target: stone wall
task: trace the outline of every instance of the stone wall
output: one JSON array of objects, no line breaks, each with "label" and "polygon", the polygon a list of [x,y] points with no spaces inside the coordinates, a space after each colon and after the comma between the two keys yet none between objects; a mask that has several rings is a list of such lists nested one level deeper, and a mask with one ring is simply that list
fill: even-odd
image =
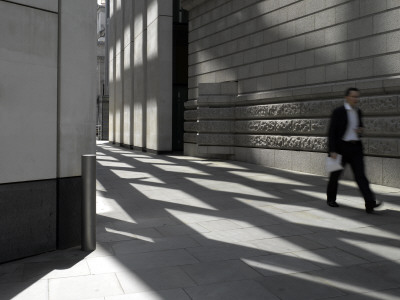
[{"label": "stone wall", "polygon": [[343,92],[347,87],[354,86],[360,88],[363,96],[360,105],[363,111],[366,130],[363,139],[369,176],[372,182],[393,186],[400,186],[400,179],[397,171],[400,167],[400,104],[398,95],[400,91],[400,47],[398,41],[400,34],[400,1],[358,1],[331,0],[277,1],[270,0],[228,1],[183,0],[183,5],[189,12],[189,95],[185,115],[185,150],[186,154],[213,157],[223,157],[257,163],[269,166],[324,175],[324,160],[326,156],[326,135],[329,116],[332,110],[343,102]]},{"label": "stone wall", "polygon": [[95,153],[96,56],[96,3],[92,1],[68,0],[40,0],[36,1],[20,0],[0,1],[0,23],[2,43],[0,45],[0,139],[2,143],[0,150],[0,240],[0,262],[16,259],[60,248],[80,245],[81,164],[81,154]]},{"label": "stone wall", "polygon": [[172,151],[172,64],[173,0],[110,0],[109,40],[108,45],[110,107],[109,124],[109,140],[124,146],[155,151]]}]

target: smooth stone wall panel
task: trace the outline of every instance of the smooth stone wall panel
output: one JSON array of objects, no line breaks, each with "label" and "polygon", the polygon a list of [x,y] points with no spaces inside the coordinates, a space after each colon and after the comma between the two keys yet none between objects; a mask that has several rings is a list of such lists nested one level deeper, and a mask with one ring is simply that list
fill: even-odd
[{"label": "smooth stone wall panel", "polygon": [[124,93],[123,84],[124,76],[123,69],[124,51],[116,54],[115,61],[115,82],[114,80],[115,88],[115,102],[114,106],[115,130],[115,143],[122,143],[123,141],[124,109]]},{"label": "smooth stone wall panel", "polygon": [[146,127],[146,76],[146,67],[147,63],[146,58],[146,45],[143,43],[146,43],[146,38],[147,30],[135,37],[134,48],[134,73],[133,75],[135,79],[133,89],[133,120],[134,118],[133,131],[134,136],[133,139],[133,143],[135,147],[145,147]]},{"label": "smooth stone wall panel", "polygon": [[[172,151],[172,145],[172,71],[172,32],[173,28],[172,23],[172,1],[157,0],[153,0],[152,3],[158,2],[157,9],[165,9],[167,14],[171,10],[171,15],[161,15],[152,22],[148,21],[147,35],[148,33],[147,44],[147,109],[146,148],[157,151]],[[153,17],[152,7],[149,7],[148,13],[148,17]],[[164,1],[163,5],[159,3]]]},{"label": "smooth stone wall panel", "polygon": [[184,119],[187,120],[191,121],[196,120],[198,119],[199,111],[197,110],[186,110],[184,113]]},{"label": "smooth stone wall panel", "polygon": [[197,132],[198,130],[198,122],[185,122],[184,125],[184,131],[187,132]]},{"label": "smooth stone wall panel", "polygon": [[6,2],[0,0],[0,25],[1,31],[7,33],[2,36],[2,41],[0,45],[0,101],[1,105],[0,114],[0,138],[2,142],[0,149],[0,183],[27,181],[55,178],[57,165],[57,41],[58,37],[57,28],[58,19],[56,14]]},{"label": "smooth stone wall panel", "polygon": [[197,122],[197,127],[199,132],[222,133],[230,133],[234,132],[234,123],[230,121],[206,121],[200,120],[202,121]]},{"label": "smooth stone wall panel", "polygon": [[109,82],[109,139],[111,142],[115,142],[115,116],[114,118],[115,110],[115,40],[116,36],[115,31],[115,21],[116,17],[114,0],[109,0],[109,12],[110,16],[108,30],[107,29],[108,39],[108,48],[109,72],[108,76]]},{"label": "smooth stone wall panel", "polygon": [[195,133],[186,133],[185,131],[184,136],[184,142],[187,143],[197,143],[197,134]]},{"label": "smooth stone wall panel", "polygon": [[[58,177],[72,177],[81,175],[81,154],[95,154],[96,96],[96,32],[97,28],[96,21],[96,3],[92,1],[68,0],[61,0],[60,23],[60,45],[61,49],[59,60],[59,156],[60,156]],[[70,22],[73,15],[74,22]]]},{"label": "smooth stone wall panel", "polygon": [[197,136],[197,143],[200,145],[205,145],[216,146],[214,145],[223,146],[228,146],[233,145],[235,144],[234,135],[228,134],[204,134],[202,133]]},{"label": "smooth stone wall panel", "polygon": [[8,2],[12,2],[16,4],[31,6],[32,7],[43,10],[46,10],[57,13],[58,11],[58,0],[34,0],[36,1],[28,0],[7,0]]},{"label": "smooth stone wall panel", "polygon": [[235,119],[235,108],[231,107],[227,108],[209,108],[201,107],[197,110],[198,114],[198,119],[201,120],[231,120]]},{"label": "smooth stone wall panel", "polygon": [[124,15],[123,11],[125,2],[122,0],[114,0],[115,6],[114,15],[115,19],[114,23],[115,27],[115,32],[116,36],[115,39],[115,77],[114,81],[115,87],[115,108],[114,112],[115,124],[115,142],[121,144],[123,143],[124,134],[123,130],[124,122],[124,59]]},{"label": "smooth stone wall panel", "polygon": [[130,43],[125,47],[124,52],[123,85],[124,89],[123,98],[124,96],[123,103],[123,138],[122,143],[125,145],[133,145],[133,64],[130,62],[133,62],[133,44]]}]

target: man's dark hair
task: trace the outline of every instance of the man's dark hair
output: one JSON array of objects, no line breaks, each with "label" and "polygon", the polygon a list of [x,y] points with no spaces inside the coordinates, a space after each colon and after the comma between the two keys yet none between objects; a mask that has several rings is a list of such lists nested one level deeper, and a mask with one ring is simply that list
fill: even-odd
[{"label": "man's dark hair", "polygon": [[348,88],[345,92],[345,96],[349,96],[352,91],[359,92],[360,92],[359,89],[352,87]]}]

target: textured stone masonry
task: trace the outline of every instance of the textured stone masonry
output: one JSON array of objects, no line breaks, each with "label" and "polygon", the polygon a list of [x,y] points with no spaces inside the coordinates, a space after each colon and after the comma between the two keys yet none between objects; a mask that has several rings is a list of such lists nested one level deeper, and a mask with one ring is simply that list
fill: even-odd
[{"label": "textured stone masonry", "polygon": [[[393,180],[389,179],[400,159],[400,81],[400,4],[391,1],[341,0],[291,0],[287,1],[263,0],[238,1],[234,0],[182,0],[183,7],[189,10],[189,99],[199,102],[195,105],[188,105],[184,118],[189,122],[199,121],[197,125],[192,124],[185,126],[191,135],[184,138],[186,143],[194,143],[193,132],[198,134],[196,141],[204,147],[213,147],[213,154],[222,151],[227,154],[229,148],[240,157],[241,153],[257,149],[259,155],[245,155],[247,161],[264,164],[267,159],[262,154],[272,150],[282,163],[273,166],[303,170],[318,174],[324,174],[323,165],[326,150],[326,135],[332,110],[343,103],[343,91],[349,87],[358,87],[363,95],[359,105],[364,114],[364,127],[363,144],[367,159],[374,161],[376,170],[368,171],[374,182],[393,185]],[[306,157],[313,162],[307,169],[290,162],[293,152],[298,157]],[[388,168],[385,175],[378,170],[385,170],[384,165]],[[226,135],[230,127],[232,134]],[[393,158],[393,164],[386,163]]]}]

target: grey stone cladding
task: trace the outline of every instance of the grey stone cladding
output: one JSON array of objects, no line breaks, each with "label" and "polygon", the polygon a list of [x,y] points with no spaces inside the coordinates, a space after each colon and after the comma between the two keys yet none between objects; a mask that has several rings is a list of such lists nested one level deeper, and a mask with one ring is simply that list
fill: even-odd
[{"label": "grey stone cladding", "polygon": [[[325,152],[327,151],[326,138],[331,113],[337,107],[343,104],[343,99],[319,99],[310,101],[301,100],[282,103],[241,106],[235,106],[235,101],[230,102],[232,107],[200,107],[185,112],[186,117],[185,128],[185,142],[211,146],[237,146],[241,147]],[[399,113],[400,97],[396,95],[370,96],[361,99],[360,106],[364,114],[364,124],[365,130],[363,138],[364,150],[367,155],[390,157],[400,157],[399,141],[400,133],[400,118]],[[203,83],[200,87],[214,93],[213,97],[216,101],[209,104],[213,106],[220,106],[215,83],[209,87]],[[225,99],[225,94],[219,96]]]},{"label": "grey stone cladding", "polygon": [[[276,167],[286,168],[324,175],[323,165],[327,149],[327,133],[330,115],[335,108],[343,104],[343,93],[349,87],[358,87],[361,91],[360,107],[363,113],[364,131],[362,139],[367,162],[374,162],[374,170],[366,168],[373,182],[395,186],[400,186],[390,175],[398,172],[394,168],[400,164],[400,31],[400,5],[394,5],[394,1],[334,0],[292,0],[288,1],[268,0],[181,0],[182,6],[189,11],[189,99],[185,116],[185,141],[189,155],[197,155],[196,149],[202,149],[200,155],[231,154],[230,158]],[[311,163],[300,166],[294,157],[306,157]]]}]

